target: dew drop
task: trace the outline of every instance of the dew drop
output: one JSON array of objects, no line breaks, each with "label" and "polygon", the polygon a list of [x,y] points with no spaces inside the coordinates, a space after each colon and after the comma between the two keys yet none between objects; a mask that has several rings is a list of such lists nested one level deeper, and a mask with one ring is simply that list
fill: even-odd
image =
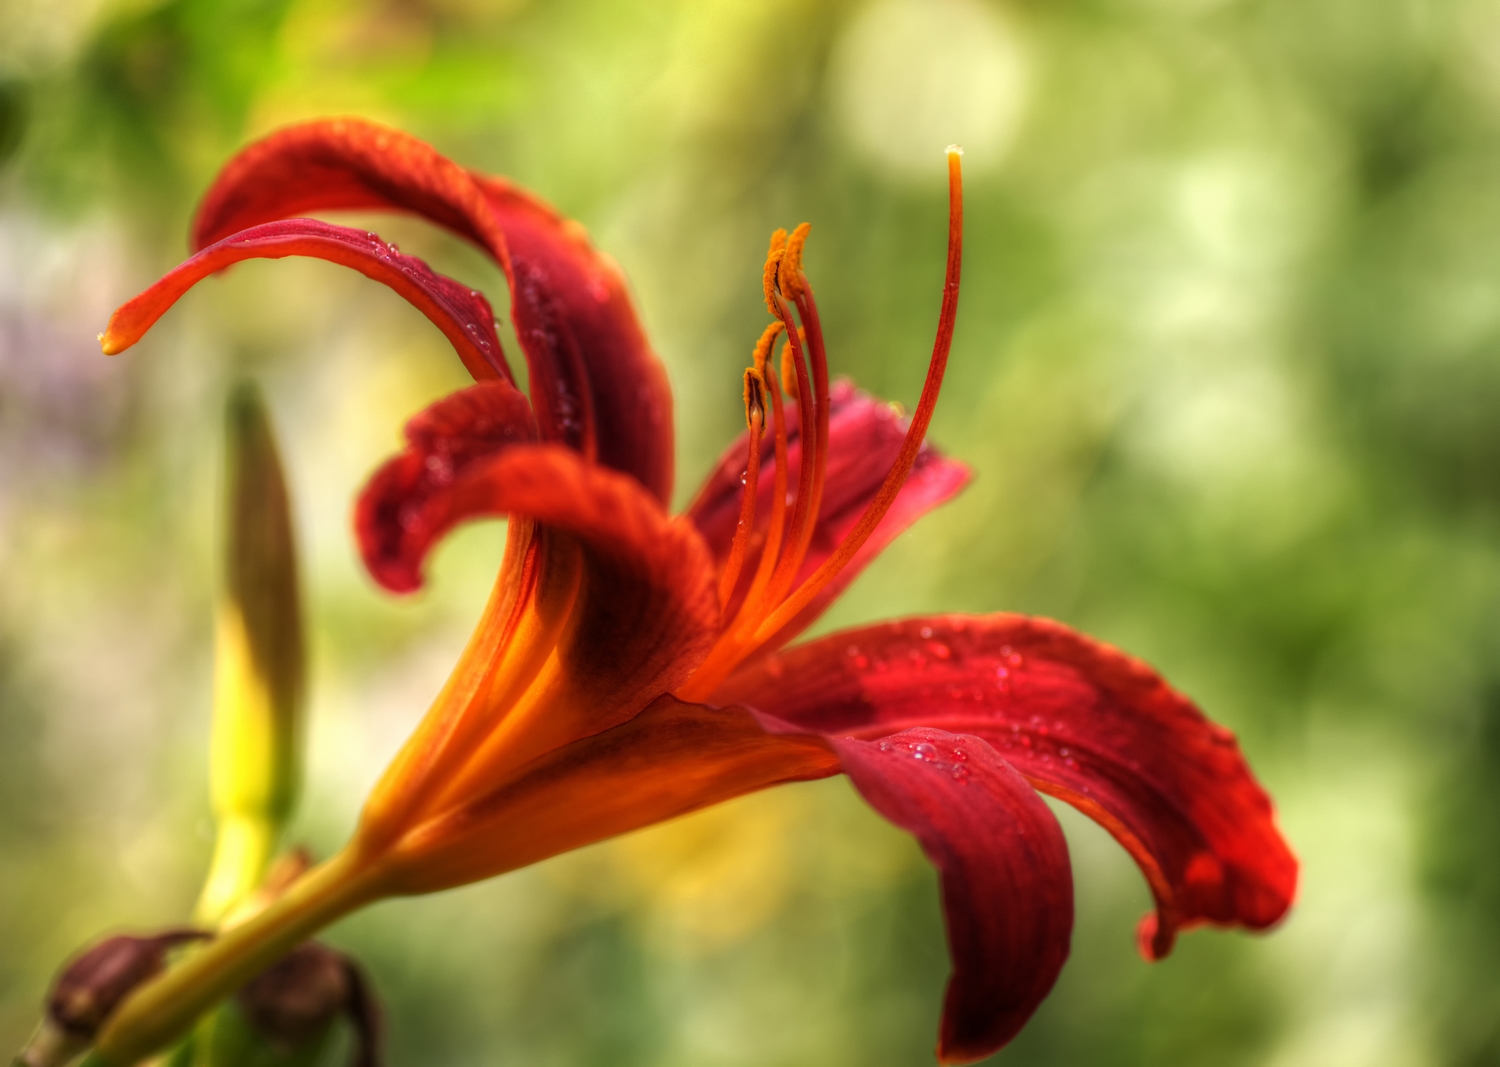
[{"label": "dew drop", "polygon": [[877,746],[880,751],[885,752],[892,752],[894,747],[891,742],[882,740]]},{"label": "dew drop", "polygon": [[955,765],[950,768],[950,775],[955,781],[962,782],[966,781],[970,775],[970,771],[967,767],[959,765]]},{"label": "dew drop", "polygon": [[963,749],[955,748],[952,753],[952,757],[955,762],[966,762],[968,759],[968,754]]},{"label": "dew drop", "polygon": [[922,742],[912,746],[912,754],[913,758],[923,762],[935,758],[938,754],[936,747],[930,743]]}]

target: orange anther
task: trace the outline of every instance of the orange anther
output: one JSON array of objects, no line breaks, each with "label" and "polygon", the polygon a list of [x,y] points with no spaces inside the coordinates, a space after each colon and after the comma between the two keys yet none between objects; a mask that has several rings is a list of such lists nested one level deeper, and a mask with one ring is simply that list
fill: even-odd
[{"label": "orange anther", "polygon": [[766,412],[765,393],[765,384],[759,370],[753,367],[746,370],[744,374],[744,402],[747,425],[753,429],[758,424],[763,426]]},{"label": "orange anther", "polygon": [[811,228],[810,223],[803,222],[794,229],[787,241],[779,268],[779,288],[783,295],[789,299],[795,300],[801,291],[802,258],[805,244]]},{"label": "orange anther", "polygon": [[777,229],[772,235],[763,274],[763,287],[766,304],[769,312],[774,315],[778,315],[777,302],[777,288],[780,265],[787,243],[787,232],[783,229]]},{"label": "orange anther", "polygon": [[[780,370],[783,389],[786,395],[793,400],[799,400],[799,392],[794,351],[789,340],[783,342],[780,352]],[[799,338],[805,341],[805,331],[799,328],[798,332]]]},{"label": "orange anther", "polygon": [[757,342],[752,355],[752,367],[764,377],[774,342],[784,329],[784,324],[778,319],[767,326]]}]

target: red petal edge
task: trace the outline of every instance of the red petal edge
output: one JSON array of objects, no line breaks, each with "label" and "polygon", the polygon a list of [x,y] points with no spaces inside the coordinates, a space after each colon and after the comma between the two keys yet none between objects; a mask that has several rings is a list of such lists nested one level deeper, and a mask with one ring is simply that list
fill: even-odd
[{"label": "red petal edge", "polygon": [[942,1063],[969,1063],[994,1053],[1018,1033],[1054,984],[1067,957],[1073,920],[1073,890],[1066,842],[1053,814],[1025,779],[980,738],[917,727],[874,741],[830,739],[848,775],[865,799],[886,818],[914,834],[940,874],[952,972],[945,999],[937,1056]]},{"label": "red petal edge", "polygon": [[1252,775],[1232,734],[1207,719],[1145,664],[1053,621],[1001,614],[981,617],[945,616],[912,619],[843,632],[800,646],[737,673],[713,696],[716,702],[743,703],[807,731],[873,738],[921,725],[977,735],[989,743],[1039,790],[1068,802],[1104,826],[1136,859],[1153,891],[1158,911],[1143,924],[1143,951],[1152,959],[1167,955],[1178,930],[1204,922],[1264,929],[1281,920],[1295,896],[1298,864],[1277,827],[1271,801]]},{"label": "red petal edge", "polygon": [[355,528],[362,555],[372,576],[390,592],[413,592],[422,585],[420,562],[438,534],[424,525],[424,510],[429,500],[447,490],[476,463],[511,446],[535,440],[535,428],[528,400],[506,381],[483,382],[442,399],[410,420],[405,429],[408,448],[385,464],[371,477],[356,503]]},{"label": "red petal edge", "polygon": [[372,233],[308,219],[293,219],[250,227],[204,249],[159,279],[155,284],[116,310],[101,338],[106,353],[115,354],[133,345],[183,294],[208,275],[247,259],[277,259],[295,255],[317,258],[347,266],[393,289],[430,319],[450,341],[468,370],[478,379],[511,378],[496,331],[493,311],[483,295],[431,270],[420,258],[401,254]]}]

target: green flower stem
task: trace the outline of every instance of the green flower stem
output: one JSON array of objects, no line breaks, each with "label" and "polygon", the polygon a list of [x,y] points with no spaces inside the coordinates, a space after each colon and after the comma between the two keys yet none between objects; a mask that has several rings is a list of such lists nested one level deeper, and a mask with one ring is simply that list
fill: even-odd
[{"label": "green flower stem", "polygon": [[230,928],[197,952],[134,992],[111,1018],[98,1037],[92,1058],[109,1067],[129,1067],[187,1035],[199,1016],[278,959],[284,953],[344,915],[380,897],[379,868],[347,850],[306,874],[281,898],[244,923]]}]

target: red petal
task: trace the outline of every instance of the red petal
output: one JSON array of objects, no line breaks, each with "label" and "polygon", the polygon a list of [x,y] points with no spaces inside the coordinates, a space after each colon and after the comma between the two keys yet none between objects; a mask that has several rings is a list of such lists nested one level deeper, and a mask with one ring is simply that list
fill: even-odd
[{"label": "red petal", "polygon": [[355,118],[311,123],[283,130],[246,149],[225,168],[200,207],[192,238],[198,247],[245,226],[308,211],[383,208],[416,213],[478,244],[494,257],[510,278],[514,322],[528,361],[541,436],[595,454],[598,462],[634,475],[664,504],[670,498],[673,456],[671,398],[663,369],[645,340],[617,267],[590,246],[580,227],[504,181],[473,176],[411,136]]},{"label": "red petal", "polygon": [[366,485],[356,505],[355,522],[358,540],[367,566],[378,582],[393,592],[412,592],[421,586],[420,561],[438,534],[426,527],[421,519],[428,500],[446,491],[477,462],[513,445],[534,440],[535,428],[527,401],[508,381],[483,382],[442,399],[411,419],[404,430],[409,447],[378,470]]},{"label": "red petal", "polygon": [[546,436],[594,453],[602,464],[631,473],[665,505],[670,502],[674,465],[672,397],[664,369],[645,338],[618,265],[592,247],[582,226],[563,218],[550,206],[504,180],[477,176],[509,244],[512,316],[531,371],[531,396]]},{"label": "red petal", "polygon": [[393,289],[426,315],[447,336],[465,365],[477,379],[511,378],[495,331],[493,311],[483,295],[431,270],[422,260],[397,252],[374,234],[309,219],[293,219],[246,228],[196,254],[115,311],[101,340],[106,353],[113,354],[132,346],[188,289],[210,274],[247,259],[276,259],[292,256],[315,257],[348,266]]},{"label": "red petal", "polygon": [[428,892],[485,878],[775,784],[826,777],[839,772],[838,759],[823,741],[805,736],[780,736],[764,732],[749,713],[735,708],[715,709],[662,696],[632,720],[541,756],[465,802],[438,813],[406,833],[388,860],[397,872],[397,892]]},{"label": "red petal", "polygon": [[1073,918],[1073,893],[1067,846],[1055,817],[1025,779],[980,738],[917,727],[874,742],[845,738],[832,741],[848,774],[865,799],[885,817],[915,835],[940,874],[953,973],[946,993],[938,1053],[941,1063],[966,1063],[991,1055],[1015,1036],[1051,989],[1068,954]]},{"label": "red petal", "polygon": [[[456,524],[474,517],[507,515],[532,520],[558,551],[547,553],[562,568],[581,544],[582,583],[568,583],[568,622],[553,654],[555,668],[527,706],[524,744],[514,737],[521,727],[492,734],[496,757],[476,756],[469,761],[481,779],[501,763],[522,761],[552,747],[625,721],[661,693],[680,684],[707,652],[717,631],[718,603],[711,558],[696,531],[684,520],[670,518],[633,478],[591,464],[561,445],[517,445],[477,461],[451,483],[412,501],[412,509],[402,511],[401,559],[380,562],[416,574],[429,547]],[[457,779],[444,790],[461,794],[473,784]]]},{"label": "red petal", "polygon": [[250,226],[319,210],[344,209],[395,209],[417,214],[476,243],[499,259],[504,257],[504,239],[469,172],[405,133],[355,118],[314,121],[280,130],[242,150],[222,169],[199,206],[191,231],[191,247],[196,251]]},{"label": "red petal", "polygon": [[[898,456],[906,424],[890,405],[859,390],[849,380],[839,380],[831,389],[828,462],[823,500],[809,549],[797,582],[816,571],[857,522]],[[768,645],[774,650],[811,624],[893,539],[926,513],[955,496],[970,480],[968,467],[924,446],[894,505],[850,564]],[[743,435],[723,455],[688,512],[720,562],[727,556],[738,521],[748,435]],[[760,487],[756,510],[757,524],[742,572],[741,588],[728,606],[731,617],[755,570],[771,512],[774,477],[774,439],[768,434],[763,442]],[[796,404],[787,406],[789,467],[795,472],[802,454]]]},{"label": "red petal", "polygon": [[1145,947],[1155,959],[1167,954],[1178,929],[1206,921],[1262,929],[1278,921],[1292,903],[1298,865],[1276,826],[1271,801],[1253,777],[1232,734],[1209,720],[1140,661],[1049,620],[1004,614],[982,617],[949,616],[907,620],[834,635],[785,652],[732,677],[714,699],[747,704],[808,731],[873,737],[923,724],[981,736],[1039,789],[1073,804],[1109,830],[1136,858],[1153,890],[1158,909]]}]

